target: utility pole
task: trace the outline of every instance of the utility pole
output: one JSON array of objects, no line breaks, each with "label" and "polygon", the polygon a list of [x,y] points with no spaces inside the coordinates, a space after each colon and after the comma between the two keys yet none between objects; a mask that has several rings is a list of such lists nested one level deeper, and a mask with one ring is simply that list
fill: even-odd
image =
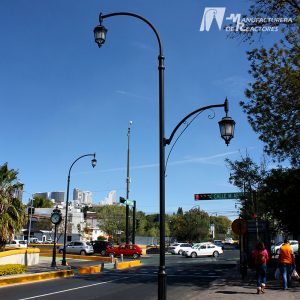
[{"label": "utility pole", "polygon": [[134,199],[133,203],[134,201],[133,210],[133,220],[132,224],[133,222],[132,237],[132,244],[135,244],[135,240],[136,228],[136,202]]},{"label": "utility pole", "polygon": [[[132,122],[133,121],[129,121],[127,137],[128,137],[127,157],[127,168],[126,187],[126,199],[129,199],[130,185],[130,180],[131,182],[130,175],[130,133]],[[125,231],[126,237],[126,244],[129,244],[129,205],[126,204],[126,227]]]}]

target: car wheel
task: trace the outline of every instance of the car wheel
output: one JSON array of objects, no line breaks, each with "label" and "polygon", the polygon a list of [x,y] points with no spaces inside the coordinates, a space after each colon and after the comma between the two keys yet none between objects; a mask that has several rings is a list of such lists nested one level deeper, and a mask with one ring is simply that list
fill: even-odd
[{"label": "car wheel", "polygon": [[214,251],[212,255],[213,257],[217,258],[219,256],[219,252],[218,251]]},{"label": "car wheel", "polygon": [[59,252],[59,254],[63,254],[63,250],[61,249],[57,252]]},{"label": "car wheel", "polygon": [[192,258],[196,258],[197,256],[196,252],[192,252],[191,255]]},{"label": "car wheel", "polygon": [[183,251],[181,250],[179,250],[178,253],[180,255],[182,255]]},{"label": "car wheel", "polygon": [[137,259],[139,256],[139,254],[135,253],[133,255],[133,259]]},{"label": "car wheel", "polygon": [[276,251],[276,255],[279,255],[279,251],[281,250],[277,249]]},{"label": "car wheel", "polygon": [[103,256],[105,256],[106,252],[107,251],[103,250],[99,253]]},{"label": "car wheel", "polygon": [[86,251],[82,250],[80,251],[80,255],[86,255]]}]

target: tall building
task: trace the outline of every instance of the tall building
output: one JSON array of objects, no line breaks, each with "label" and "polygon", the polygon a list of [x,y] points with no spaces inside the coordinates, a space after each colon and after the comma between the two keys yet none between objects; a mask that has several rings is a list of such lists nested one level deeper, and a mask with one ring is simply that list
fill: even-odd
[{"label": "tall building", "polygon": [[82,191],[80,189],[76,188],[74,188],[73,193],[73,200],[78,200],[79,202],[80,203],[81,203],[83,195],[82,196]]},{"label": "tall building", "polygon": [[88,191],[81,191],[80,189],[76,188],[74,188],[73,193],[73,200],[82,205],[91,205],[92,203],[92,192]]},{"label": "tall building", "polygon": [[50,196],[50,200],[51,199],[55,200],[55,203],[59,203],[64,202],[65,194],[65,192],[61,191],[53,191],[55,192],[51,192]]},{"label": "tall building", "polygon": [[88,191],[83,191],[82,194],[82,204],[87,205],[91,205],[92,203],[92,192]]},{"label": "tall building", "polygon": [[108,197],[106,197],[102,202],[101,200],[100,205],[112,205],[116,203],[116,196],[117,192],[114,190],[110,192],[109,191]]}]

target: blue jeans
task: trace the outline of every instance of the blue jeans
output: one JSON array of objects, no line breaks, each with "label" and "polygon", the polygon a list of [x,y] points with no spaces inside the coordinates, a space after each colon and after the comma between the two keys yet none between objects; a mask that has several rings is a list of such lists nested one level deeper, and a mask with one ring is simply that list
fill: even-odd
[{"label": "blue jeans", "polygon": [[283,288],[285,289],[289,287],[290,287],[291,283],[291,275],[293,270],[293,266],[290,264],[280,264],[279,266],[281,274],[283,278]]},{"label": "blue jeans", "polygon": [[257,287],[261,287],[261,283],[266,284],[266,274],[267,268],[266,264],[262,265],[256,265],[256,275]]}]

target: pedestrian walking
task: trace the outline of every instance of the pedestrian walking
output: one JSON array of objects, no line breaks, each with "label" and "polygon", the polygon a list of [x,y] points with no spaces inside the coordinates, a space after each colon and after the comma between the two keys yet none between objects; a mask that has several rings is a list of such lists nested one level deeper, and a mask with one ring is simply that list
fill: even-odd
[{"label": "pedestrian walking", "polygon": [[256,248],[252,253],[253,260],[256,270],[256,278],[257,290],[257,294],[263,293],[265,292],[266,284],[267,260],[268,261],[269,260],[269,256],[264,244],[262,241],[259,241],[256,247]]},{"label": "pedestrian walking", "polygon": [[293,250],[287,239],[285,239],[284,242],[280,248],[279,251],[278,263],[281,275],[282,275],[283,281],[283,289],[286,290],[290,287],[291,287],[291,275],[295,267],[295,261],[294,257]]}]

